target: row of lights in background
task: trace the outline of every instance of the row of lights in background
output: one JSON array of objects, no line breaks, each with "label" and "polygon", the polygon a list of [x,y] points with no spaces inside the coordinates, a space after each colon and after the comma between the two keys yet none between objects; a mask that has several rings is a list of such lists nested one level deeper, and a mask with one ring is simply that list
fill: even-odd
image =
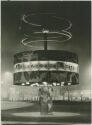
[{"label": "row of lights in background", "polygon": [[[27,85],[34,86],[62,86],[63,87],[64,86],[64,82],[59,83],[55,83],[55,82],[51,84],[49,84],[46,82],[42,82],[42,84],[36,83],[34,83],[30,85],[30,82],[28,82],[20,84],[23,86]],[[71,85],[71,83],[68,83],[68,85]]]}]

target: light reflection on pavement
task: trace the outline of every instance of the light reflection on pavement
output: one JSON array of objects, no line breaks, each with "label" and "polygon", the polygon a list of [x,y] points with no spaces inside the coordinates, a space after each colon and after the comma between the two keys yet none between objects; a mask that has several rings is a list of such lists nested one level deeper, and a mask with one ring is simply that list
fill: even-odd
[{"label": "light reflection on pavement", "polygon": [[28,117],[65,117],[72,116],[76,116],[81,115],[79,113],[75,113],[67,112],[53,112],[53,114],[44,115],[40,115],[40,112],[23,112],[25,113],[21,112],[23,113],[13,113],[12,115],[17,116],[21,116],[25,117],[23,116]]}]

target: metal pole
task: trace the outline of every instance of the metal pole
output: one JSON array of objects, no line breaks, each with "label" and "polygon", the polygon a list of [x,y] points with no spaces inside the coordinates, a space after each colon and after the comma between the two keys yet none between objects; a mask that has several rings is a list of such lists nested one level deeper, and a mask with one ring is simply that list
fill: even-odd
[{"label": "metal pole", "polygon": [[47,33],[44,33],[44,50],[47,50]]}]

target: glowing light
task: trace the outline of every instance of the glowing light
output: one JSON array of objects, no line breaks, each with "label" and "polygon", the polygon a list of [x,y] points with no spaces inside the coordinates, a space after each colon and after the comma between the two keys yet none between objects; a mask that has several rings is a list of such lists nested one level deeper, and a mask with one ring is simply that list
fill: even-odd
[{"label": "glowing light", "polygon": [[[26,62],[18,63],[14,65],[14,71],[15,73],[18,72],[22,71],[20,72],[25,71],[33,71],[44,70],[48,70],[49,67],[49,70],[57,70],[58,68],[58,71],[67,71],[72,72],[79,73],[78,66],[78,64],[72,62],[70,63],[71,62],[59,61],[52,61],[48,60],[50,61],[46,60],[48,61],[30,61]],[[64,68],[56,65],[59,63],[60,64],[61,62],[64,66]],[[19,67],[21,68],[18,68]]]},{"label": "glowing light", "polygon": [[[70,22],[68,19],[67,19],[55,16],[54,12],[53,14],[51,13],[52,14],[48,13],[41,13],[37,14],[24,14],[21,19],[24,23],[29,25],[32,26],[35,30],[37,26],[37,30],[39,28],[42,30],[39,32],[34,32],[35,35],[36,33],[38,37],[39,33],[41,37],[43,33],[44,34],[46,33],[50,35],[51,33],[50,39],[48,36],[49,40],[48,38],[47,41],[53,41],[64,42],[69,40],[70,38],[71,40],[72,34],[71,35],[70,31],[68,31],[72,26],[71,20]],[[30,38],[29,39],[27,34],[27,38],[22,39],[21,43],[25,46],[33,47],[31,46],[33,45],[29,45],[33,42],[43,41],[45,40],[39,39],[39,41],[37,36],[37,40],[35,40],[31,41]],[[46,16],[45,17],[49,20],[49,19],[54,20],[56,21],[56,26],[54,26],[54,23],[52,28],[52,30],[50,27],[47,22],[47,26],[46,23],[45,25],[41,24],[43,20],[45,19],[44,17],[42,18],[44,19],[42,20],[41,16]],[[58,21],[62,22],[61,21],[63,20],[68,24],[66,25],[62,28],[62,24],[63,25],[61,22],[61,26],[58,27],[61,27],[61,29],[59,28],[58,30],[57,25],[58,25],[57,22]],[[40,21],[33,22],[32,18],[36,17],[34,18],[38,17],[39,15],[39,19],[42,21],[39,22]],[[55,36],[54,34],[59,34],[59,37],[54,37],[52,37],[52,33],[53,35],[54,36]],[[59,39],[63,37],[61,36],[67,37],[64,39],[59,40],[57,39],[60,38]],[[58,40],[51,40],[52,38],[56,38],[54,39],[58,38],[56,39]],[[55,32],[51,32],[53,31],[53,27],[55,27],[54,29]],[[49,28],[47,30],[46,26],[47,27]],[[50,19],[49,17],[48,15],[50,15]],[[53,23],[55,22],[53,21],[51,22]],[[40,36],[39,38],[41,38]],[[30,39],[30,43],[29,41]],[[35,37],[36,39],[36,36]]]},{"label": "glowing light", "polygon": [[71,83],[68,83],[68,85],[71,85]]},{"label": "glowing light", "polygon": [[26,82],[27,85],[31,83],[27,82]]},{"label": "glowing light", "polygon": [[37,83],[34,84],[37,86],[39,86],[39,84]]},{"label": "glowing light", "polygon": [[61,82],[61,86],[64,86],[64,82]]},{"label": "glowing light", "polygon": [[60,85],[60,83],[57,83],[57,85]]},{"label": "glowing light", "polygon": [[44,30],[41,32],[45,33],[49,33],[49,30]]},{"label": "glowing light", "polygon": [[31,84],[32,88],[34,85],[35,84]]},{"label": "glowing light", "polygon": [[53,83],[54,86],[56,86],[56,83]]},{"label": "glowing light", "polygon": [[61,82],[61,84],[64,84],[64,82]]},{"label": "glowing light", "polygon": [[22,83],[22,86],[26,85],[24,84],[26,83]]},{"label": "glowing light", "polygon": [[47,82],[43,82],[44,85],[47,86]]},{"label": "glowing light", "polygon": [[39,84],[38,83],[34,83],[30,85],[33,87],[34,86],[39,86]]},{"label": "glowing light", "polygon": [[34,26],[42,26],[37,24],[31,23],[30,23],[25,19],[29,16],[31,15],[26,15],[24,14],[22,18],[23,21],[28,24]]},{"label": "glowing light", "polygon": [[[47,38],[47,41],[51,41],[55,42],[53,41],[58,42],[63,42],[67,41],[72,38],[72,34],[67,31],[63,31],[61,32],[48,32],[48,33],[49,35],[54,34],[58,35],[56,34],[60,35],[58,36],[56,41],[56,39],[51,40],[53,39],[49,39],[53,37],[50,36],[48,40]],[[23,38],[21,41],[21,43],[25,46],[31,47],[33,46],[28,44],[31,44],[33,42],[38,42],[43,41],[41,42],[45,41],[40,39],[34,40],[32,41],[31,39],[30,42],[28,36],[27,38]],[[58,38],[62,38],[63,35],[64,36],[67,38],[63,40],[58,40]],[[43,32],[34,32],[34,34],[43,34]],[[46,32],[47,34],[47,31],[45,31]],[[35,37],[36,39],[36,36]]]}]

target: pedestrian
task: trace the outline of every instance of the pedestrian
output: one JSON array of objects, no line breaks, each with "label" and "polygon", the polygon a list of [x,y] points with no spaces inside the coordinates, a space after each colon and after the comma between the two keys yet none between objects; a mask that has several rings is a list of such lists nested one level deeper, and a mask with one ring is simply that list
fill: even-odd
[{"label": "pedestrian", "polygon": [[53,89],[51,87],[47,90],[49,90],[48,97],[48,114],[52,114],[53,110],[53,102],[52,97],[53,93]]}]

